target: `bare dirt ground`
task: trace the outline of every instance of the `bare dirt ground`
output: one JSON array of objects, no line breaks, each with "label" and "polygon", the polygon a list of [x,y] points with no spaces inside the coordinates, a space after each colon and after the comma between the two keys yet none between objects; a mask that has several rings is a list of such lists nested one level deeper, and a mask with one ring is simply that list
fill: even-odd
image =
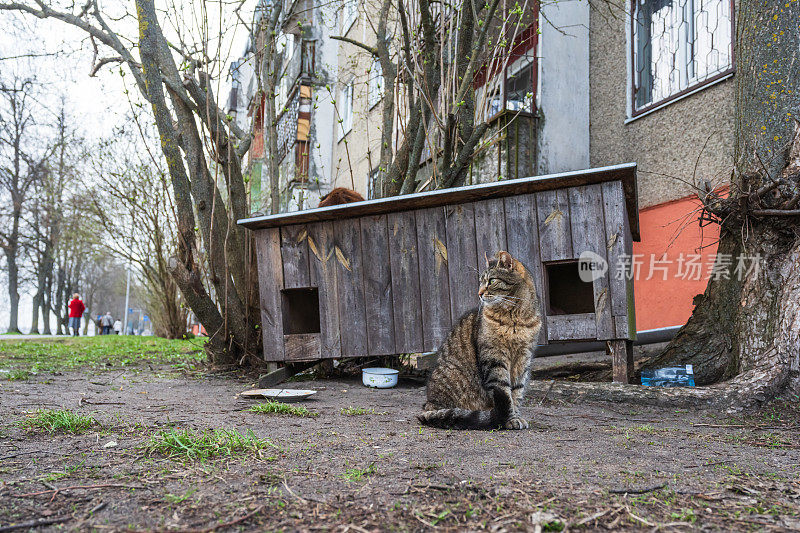
[{"label": "bare dirt ground", "polygon": [[[180,372],[172,366],[147,364],[96,371],[41,372],[22,381],[0,381],[0,530],[29,521],[46,530],[294,531],[457,530],[517,531],[630,530],[800,531],[800,443],[797,398],[778,402],[761,412],[730,417],[722,413],[671,411],[610,405],[568,404],[530,397],[523,413],[535,423],[532,430],[513,432],[458,432],[420,428],[414,417],[423,401],[424,389],[418,382],[403,382],[392,390],[367,390],[356,380],[325,380],[288,383],[288,387],[317,389],[314,399],[302,404],[318,416],[307,417],[249,412],[254,402],[237,396],[253,384],[244,378]],[[270,445],[262,449],[200,460],[171,457],[146,449],[153,435],[170,428],[250,430]],[[99,424],[80,434],[50,433],[23,425],[40,409],[63,409],[94,416]]]}]

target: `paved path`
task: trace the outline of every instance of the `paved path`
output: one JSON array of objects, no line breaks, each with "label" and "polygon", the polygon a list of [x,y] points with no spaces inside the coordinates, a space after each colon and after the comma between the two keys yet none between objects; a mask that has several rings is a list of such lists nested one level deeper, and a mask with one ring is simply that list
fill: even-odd
[{"label": "paved path", "polygon": [[4,334],[0,336],[0,340],[40,340],[45,339],[68,338],[70,335],[53,335],[31,334],[12,334],[10,335]]}]

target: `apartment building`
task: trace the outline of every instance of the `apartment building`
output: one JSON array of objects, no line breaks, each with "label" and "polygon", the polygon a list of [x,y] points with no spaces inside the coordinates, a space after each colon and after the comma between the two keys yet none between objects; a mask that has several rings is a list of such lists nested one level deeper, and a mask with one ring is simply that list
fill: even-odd
[{"label": "apartment building", "polygon": [[[693,296],[703,291],[715,253],[718,228],[702,224],[693,182],[703,180],[718,188],[725,184],[733,163],[734,9],[733,0],[630,0],[623,4],[566,0],[542,5],[526,3],[530,21],[510,45],[510,58],[502,69],[483,68],[475,79],[476,93],[487,103],[481,110],[490,127],[469,169],[468,184],[558,172],[632,161],[637,162],[642,241],[634,246],[640,262],[636,283],[637,325],[639,330],[682,324],[691,313]],[[320,196],[337,186],[355,189],[368,199],[380,156],[383,82],[380,63],[366,50],[332,36],[374,45],[379,0],[344,0],[332,3],[301,0],[286,7],[288,15],[280,37],[285,71],[279,92],[278,158],[281,170],[281,211],[314,206]],[[254,211],[266,212],[268,193],[257,167],[265,158],[263,142],[251,149],[251,189]],[[247,114],[263,139],[263,99],[253,89],[247,92]],[[397,112],[391,139],[396,150],[406,118]],[[700,265],[701,277],[686,276],[687,264]],[[437,148],[437,139],[429,139],[422,162]],[[421,171],[417,190],[431,186]],[[397,86],[396,101],[404,99],[403,87]]]},{"label": "apartment building", "polygon": [[[276,0],[283,2],[280,30],[277,40],[278,70],[276,92],[277,152],[269,155],[268,133],[264,127],[265,96],[263,55],[265,34],[263,29],[250,39],[240,59],[230,64],[231,90],[226,109],[244,129],[253,131],[253,139],[247,162],[251,211],[266,213],[271,210],[269,173],[267,169],[270,157],[277,159],[280,197],[278,211],[290,211],[316,206],[322,196],[332,188],[334,136],[336,110],[331,87],[336,85],[338,44],[330,39],[331,23],[336,17],[336,6],[316,0]],[[271,8],[271,1],[260,0],[255,17],[257,27]]]},{"label": "apartment building", "polygon": [[638,163],[641,242],[634,244],[634,254],[640,254],[641,270],[636,282],[637,325],[640,330],[682,324],[691,314],[694,296],[704,291],[716,251],[719,228],[700,221],[701,209],[693,182],[707,181],[713,189],[726,186],[733,166],[734,134],[734,4],[732,0],[637,0],[621,6],[590,12],[590,162],[593,167],[627,160]]}]

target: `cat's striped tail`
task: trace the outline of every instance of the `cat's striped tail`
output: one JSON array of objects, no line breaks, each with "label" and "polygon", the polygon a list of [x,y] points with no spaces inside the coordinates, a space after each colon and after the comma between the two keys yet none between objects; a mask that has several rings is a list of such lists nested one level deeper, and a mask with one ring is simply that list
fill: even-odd
[{"label": "cat's striped tail", "polygon": [[445,429],[454,429],[467,430],[471,429],[480,430],[498,429],[499,425],[498,417],[496,415],[495,410],[471,410],[459,408],[451,408],[449,409],[444,409],[425,411],[416,417],[421,423],[428,426]]}]

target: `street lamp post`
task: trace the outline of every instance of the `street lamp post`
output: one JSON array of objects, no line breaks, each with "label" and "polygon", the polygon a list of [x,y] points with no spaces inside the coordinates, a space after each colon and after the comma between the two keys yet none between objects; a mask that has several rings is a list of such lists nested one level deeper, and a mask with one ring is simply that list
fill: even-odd
[{"label": "street lamp post", "polygon": [[131,276],[130,265],[129,263],[127,270],[126,297],[125,295],[125,305],[123,313],[123,323],[122,334],[127,336],[127,323],[129,304],[130,282]]}]

